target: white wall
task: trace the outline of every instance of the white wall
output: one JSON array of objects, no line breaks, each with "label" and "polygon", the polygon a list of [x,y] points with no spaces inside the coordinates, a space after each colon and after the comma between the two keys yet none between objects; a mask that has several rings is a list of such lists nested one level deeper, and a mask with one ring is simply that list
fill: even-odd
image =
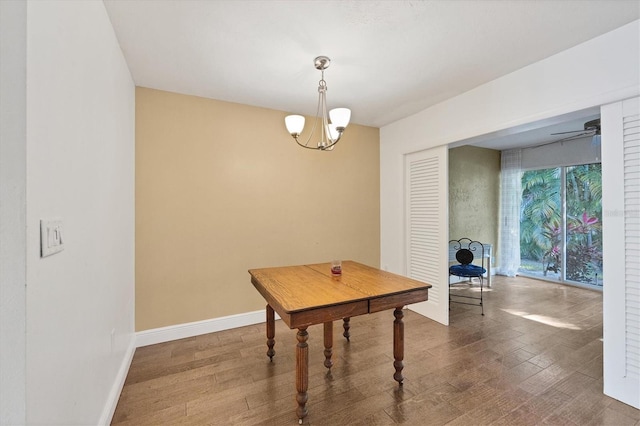
[{"label": "white wall", "polygon": [[635,96],[640,92],[640,21],[635,21],[620,28],[474,89],[381,129],[381,265],[395,272],[404,272],[403,179],[403,158],[405,154],[474,137]]},{"label": "white wall", "polygon": [[[109,421],[134,349],[134,85],[102,1],[27,1],[27,205],[26,224],[27,228],[26,419],[28,424],[97,424]],[[52,217],[63,218],[65,250],[46,258],[39,257],[39,220]]]},{"label": "white wall", "polygon": [[0,425],[16,425],[25,423],[25,383],[26,371],[25,360],[26,342],[25,335],[26,313],[26,233],[25,226],[26,202],[26,3],[21,1],[0,1],[0,77]]}]

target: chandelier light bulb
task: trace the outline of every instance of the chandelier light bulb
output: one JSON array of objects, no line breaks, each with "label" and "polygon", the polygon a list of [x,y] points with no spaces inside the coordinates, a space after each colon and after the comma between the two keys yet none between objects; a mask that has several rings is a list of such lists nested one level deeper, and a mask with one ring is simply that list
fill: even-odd
[{"label": "chandelier light bulb", "polygon": [[329,114],[331,122],[335,127],[345,129],[349,123],[351,114],[350,109],[346,108],[335,108],[331,110],[330,109]]},{"label": "chandelier light bulb", "polygon": [[305,124],[305,118],[300,115],[290,115],[285,118],[285,123],[287,130],[292,136],[297,137],[301,134]]}]

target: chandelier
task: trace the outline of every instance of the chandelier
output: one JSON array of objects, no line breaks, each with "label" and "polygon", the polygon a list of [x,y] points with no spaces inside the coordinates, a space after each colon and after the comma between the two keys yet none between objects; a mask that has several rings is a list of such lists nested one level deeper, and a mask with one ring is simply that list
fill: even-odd
[{"label": "chandelier", "polygon": [[[304,128],[305,122],[304,116],[300,115],[290,115],[285,118],[285,123],[287,130],[300,146],[308,149],[323,150],[333,150],[334,146],[338,143],[345,129],[349,123],[351,112],[349,108],[336,108],[331,110],[327,113],[326,93],[327,87],[324,77],[324,70],[330,66],[330,58],[323,56],[319,56],[314,59],[314,67],[322,72],[318,87],[318,103],[314,125],[306,142],[302,143],[299,138]],[[320,122],[320,139],[315,146],[309,144],[314,134],[319,122]]]}]

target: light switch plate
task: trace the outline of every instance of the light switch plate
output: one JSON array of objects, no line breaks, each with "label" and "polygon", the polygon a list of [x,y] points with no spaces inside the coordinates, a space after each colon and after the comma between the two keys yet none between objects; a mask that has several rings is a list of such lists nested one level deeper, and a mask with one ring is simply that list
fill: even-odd
[{"label": "light switch plate", "polygon": [[46,257],[64,250],[63,221],[59,218],[55,218],[53,219],[41,219],[40,224],[41,257]]}]

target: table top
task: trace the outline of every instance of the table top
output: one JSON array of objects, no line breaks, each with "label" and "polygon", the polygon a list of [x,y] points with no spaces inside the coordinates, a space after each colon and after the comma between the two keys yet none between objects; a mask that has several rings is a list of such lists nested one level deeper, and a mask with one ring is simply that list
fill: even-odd
[{"label": "table top", "polygon": [[[359,315],[389,308],[385,303],[398,305],[413,303],[427,299],[427,290],[432,286],[426,283],[388,272],[352,261],[342,261],[342,276],[335,277],[330,273],[331,263],[326,263],[257,269],[249,270],[254,286],[291,328],[304,324],[313,324],[333,319]],[[299,315],[313,311],[323,310],[323,314],[307,315]]]}]

